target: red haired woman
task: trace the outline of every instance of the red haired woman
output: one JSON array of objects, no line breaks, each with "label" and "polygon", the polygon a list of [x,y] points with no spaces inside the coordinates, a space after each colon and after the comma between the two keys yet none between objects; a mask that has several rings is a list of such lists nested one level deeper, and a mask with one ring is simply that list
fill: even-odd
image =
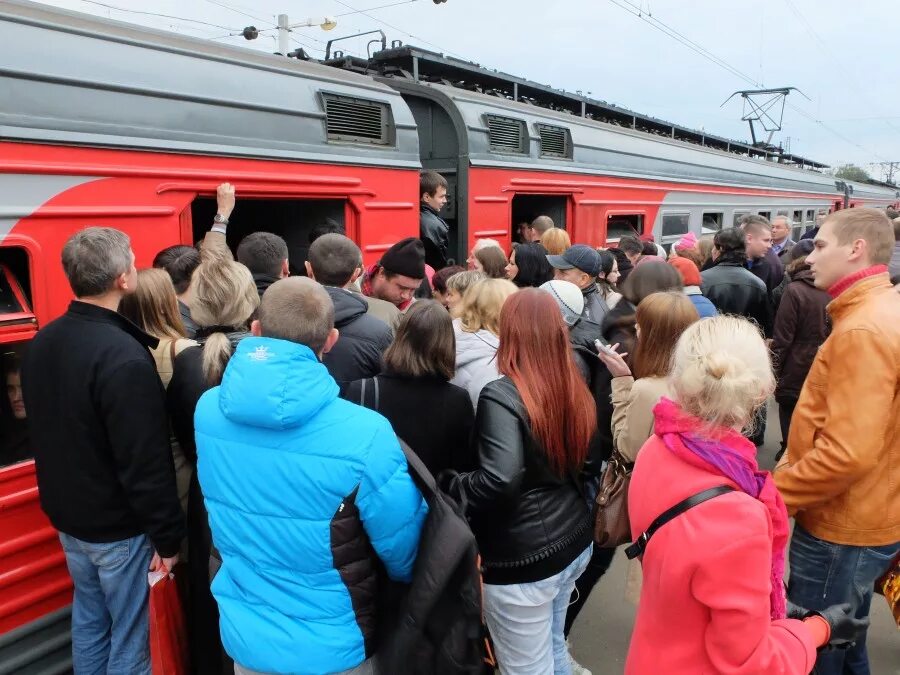
[{"label": "red haired woman", "polygon": [[483,560],[485,613],[502,673],[570,673],[569,657],[562,631],[572,588],[590,559],[592,539],[586,500],[582,497],[579,474],[596,427],[595,404],[573,360],[566,327],[551,294],[527,287],[509,298],[501,309],[498,369],[502,377],[483,387],[477,406],[475,440],[479,469],[456,477],[452,488],[464,497]]}]

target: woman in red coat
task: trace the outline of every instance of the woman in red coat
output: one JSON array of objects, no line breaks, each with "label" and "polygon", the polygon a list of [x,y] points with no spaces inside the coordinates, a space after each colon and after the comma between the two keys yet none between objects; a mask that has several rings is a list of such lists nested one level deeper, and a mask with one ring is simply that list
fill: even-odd
[{"label": "woman in red coat", "polygon": [[789,530],[787,512],[770,474],[758,469],[755,446],[740,434],[775,388],[769,356],[758,329],[741,317],[719,316],[690,325],[679,340],[672,363],[671,386],[676,401],[663,398],[655,409],[655,433],[639,452],[629,492],[629,511],[632,534],[636,540],[664,512],[688,498],[714,487],[727,486],[732,489],[690,508],[657,529],[647,542],[642,556],[643,585],[626,667],[626,674],[696,675],[714,673],[774,675],[810,673],[820,646],[851,642],[861,624],[847,614],[848,606],[836,606],[815,615],[797,607],[787,608],[783,586],[785,551]]}]

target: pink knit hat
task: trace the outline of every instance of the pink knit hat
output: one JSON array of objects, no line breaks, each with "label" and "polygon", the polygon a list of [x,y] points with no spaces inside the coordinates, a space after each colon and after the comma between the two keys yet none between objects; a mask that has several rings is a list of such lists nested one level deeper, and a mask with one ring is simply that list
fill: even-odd
[{"label": "pink knit hat", "polygon": [[691,232],[689,232],[682,237],[675,245],[675,249],[689,249],[697,247],[698,240],[695,234]]}]

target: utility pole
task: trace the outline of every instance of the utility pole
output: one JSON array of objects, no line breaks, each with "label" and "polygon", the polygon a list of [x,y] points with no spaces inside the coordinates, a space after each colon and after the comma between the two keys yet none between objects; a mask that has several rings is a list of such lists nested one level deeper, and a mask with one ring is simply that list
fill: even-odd
[{"label": "utility pole", "polygon": [[878,163],[882,170],[885,177],[885,182],[894,184],[894,175],[895,171],[900,170],[900,161],[887,161]]},{"label": "utility pole", "polygon": [[279,14],[277,18],[278,30],[278,50],[281,55],[287,55],[290,50],[290,34],[289,19],[287,14]]}]

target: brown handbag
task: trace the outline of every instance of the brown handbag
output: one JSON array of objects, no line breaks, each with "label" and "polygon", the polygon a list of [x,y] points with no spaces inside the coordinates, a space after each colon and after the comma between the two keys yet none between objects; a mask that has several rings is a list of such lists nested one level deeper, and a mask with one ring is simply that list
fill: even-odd
[{"label": "brown handbag", "polygon": [[633,464],[628,462],[615,450],[603,471],[597,495],[594,501],[593,513],[594,531],[594,541],[596,545],[605,548],[613,548],[631,541],[631,534],[627,502]]}]

